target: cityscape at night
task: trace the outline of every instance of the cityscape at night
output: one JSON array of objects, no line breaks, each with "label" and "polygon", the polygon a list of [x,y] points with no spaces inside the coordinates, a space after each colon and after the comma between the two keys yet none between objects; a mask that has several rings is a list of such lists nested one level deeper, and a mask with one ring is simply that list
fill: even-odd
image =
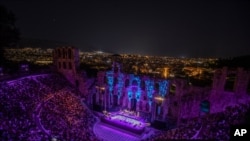
[{"label": "cityscape at night", "polygon": [[250,1],[186,1],[182,0],[172,1],[63,1],[56,0],[52,1],[10,0],[0,2],[0,141],[127,141],[210,140],[221,141],[246,140],[250,133],[250,27],[250,8]]}]

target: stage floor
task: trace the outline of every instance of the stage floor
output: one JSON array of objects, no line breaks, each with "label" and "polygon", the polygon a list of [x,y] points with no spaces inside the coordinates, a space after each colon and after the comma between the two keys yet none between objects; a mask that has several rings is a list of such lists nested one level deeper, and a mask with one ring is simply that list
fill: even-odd
[{"label": "stage floor", "polygon": [[101,119],[102,122],[109,125],[125,130],[132,133],[140,135],[141,134],[144,132],[146,126],[148,126],[148,124],[144,122],[144,120],[138,116],[134,115],[123,114],[125,113],[123,112],[116,112],[114,113],[108,113],[104,115]]},{"label": "stage floor", "polygon": [[114,127],[109,127],[111,126],[101,123],[103,122],[99,122],[95,124],[94,129],[93,129],[95,134],[100,138],[105,141],[140,141],[141,139],[141,137],[139,136],[137,136],[127,132],[125,132],[122,130],[118,129]]}]

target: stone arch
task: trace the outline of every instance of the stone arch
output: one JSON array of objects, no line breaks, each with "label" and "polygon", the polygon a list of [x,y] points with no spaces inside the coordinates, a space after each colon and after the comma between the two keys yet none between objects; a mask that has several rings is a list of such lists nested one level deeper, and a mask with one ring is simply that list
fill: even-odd
[{"label": "stone arch", "polygon": [[140,83],[140,77],[136,76],[137,77],[132,76],[134,77],[130,77],[130,85],[135,86],[136,86],[140,87],[141,83],[140,85],[141,81]]},{"label": "stone arch", "polygon": [[133,86],[137,86],[138,84],[138,82],[134,79],[133,81],[132,79],[132,84]]},{"label": "stone arch", "polygon": [[157,81],[154,85],[154,88],[157,93],[158,93],[160,88],[159,89],[160,86],[158,82]]}]

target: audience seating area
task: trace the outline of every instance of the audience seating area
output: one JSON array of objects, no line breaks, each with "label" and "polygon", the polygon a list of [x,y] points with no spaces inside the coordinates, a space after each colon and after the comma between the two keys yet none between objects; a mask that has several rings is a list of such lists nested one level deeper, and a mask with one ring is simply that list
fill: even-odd
[{"label": "audience seating area", "polygon": [[166,131],[159,131],[152,135],[143,141],[167,140],[176,139],[188,139],[213,140],[226,141],[230,139],[230,125],[232,125],[243,124],[247,122],[245,118],[247,112],[250,108],[250,104],[238,104],[240,105],[231,106],[227,107],[224,112],[212,114],[209,114],[201,117],[190,119],[188,119],[182,120],[182,126],[178,127],[178,128]]},{"label": "audience seating area", "polygon": [[31,141],[38,140],[50,140],[54,139],[63,140],[88,140],[93,141],[98,140],[94,134],[92,128],[95,122],[95,118],[89,110],[81,103],[81,99],[75,95],[76,91],[68,82],[65,78],[58,74],[47,74],[43,75],[31,76],[7,82],[2,82],[0,86],[0,136],[1,140],[6,140],[10,141],[21,140]]}]

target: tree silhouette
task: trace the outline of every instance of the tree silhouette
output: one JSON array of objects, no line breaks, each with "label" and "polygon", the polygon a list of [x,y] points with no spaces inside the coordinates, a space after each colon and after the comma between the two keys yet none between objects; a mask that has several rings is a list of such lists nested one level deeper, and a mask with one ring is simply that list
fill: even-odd
[{"label": "tree silhouette", "polygon": [[4,6],[0,5],[0,62],[1,66],[5,61],[4,54],[4,48],[7,47],[12,47],[16,46],[17,43],[19,39],[19,31],[16,27],[15,24],[16,20],[15,16],[11,11],[7,10]]}]

